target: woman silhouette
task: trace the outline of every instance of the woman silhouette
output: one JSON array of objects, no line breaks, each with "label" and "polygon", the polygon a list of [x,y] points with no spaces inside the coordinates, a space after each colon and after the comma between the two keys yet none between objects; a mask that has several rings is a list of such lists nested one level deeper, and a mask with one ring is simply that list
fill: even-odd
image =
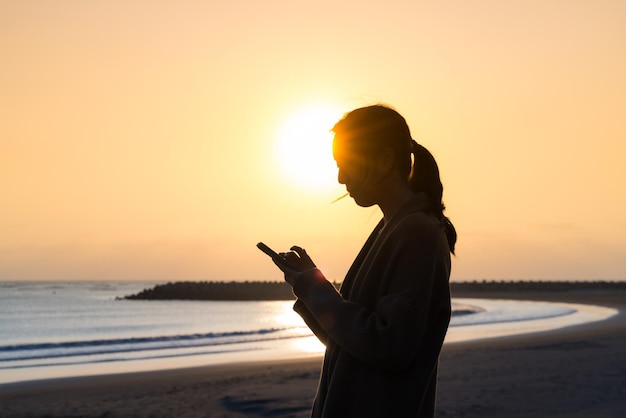
[{"label": "woman silhouette", "polygon": [[321,376],[312,412],[312,417],[433,417],[438,359],[450,318],[449,275],[456,237],[455,229],[443,212],[442,187],[436,162],[428,151],[412,139],[405,119],[390,107],[375,105],[354,110],[346,114],[334,127],[333,153],[338,167],[338,180],[358,205],[364,207],[378,205],[384,217],[370,235],[348,272],[339,293],[317,268],[304,249],[296,246],[281,255],[292,267],[276,262],[298,298],[294,308],[326,347]]}]

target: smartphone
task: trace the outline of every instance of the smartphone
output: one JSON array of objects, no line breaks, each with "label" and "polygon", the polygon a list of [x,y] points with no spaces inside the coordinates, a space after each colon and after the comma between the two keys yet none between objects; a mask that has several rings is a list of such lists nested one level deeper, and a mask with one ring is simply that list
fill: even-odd
[{"label": "smartphone", "polygon": [[256,246],[262,251],[269,256],[277,263],[292,269],[296,269],[292,266],[282,257],[268,246],[262,242],[258,242]]}]

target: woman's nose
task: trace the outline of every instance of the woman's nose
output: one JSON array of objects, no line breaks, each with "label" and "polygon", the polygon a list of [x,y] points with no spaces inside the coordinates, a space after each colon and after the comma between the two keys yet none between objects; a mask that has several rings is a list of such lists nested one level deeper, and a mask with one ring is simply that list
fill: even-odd
[{"label": "woman's nose", "polygon": [[337,179],[338,183],[342,184],[346,184],[347,181],[345,173],[340,169],[338,169]]}]

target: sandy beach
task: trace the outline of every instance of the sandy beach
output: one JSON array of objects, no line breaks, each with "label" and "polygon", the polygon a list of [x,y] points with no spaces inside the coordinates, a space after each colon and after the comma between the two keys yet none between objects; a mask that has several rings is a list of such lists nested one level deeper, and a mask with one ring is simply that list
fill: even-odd
[{"label": "sandy beach", "polygon": [[[437,413],[441,417],[626,417],[626,291],[587,290],[566,292],[489,292],[454,294],[454,297],[489,298],[565,302],[605,306],[620,309],[619,314],[607,320],[553,331],[487,340],[446,344],[441,355]],[[0,417],[307,417],[315,390],[322,358],[199,367],[186,369],[51,380],[0,385]]]}]

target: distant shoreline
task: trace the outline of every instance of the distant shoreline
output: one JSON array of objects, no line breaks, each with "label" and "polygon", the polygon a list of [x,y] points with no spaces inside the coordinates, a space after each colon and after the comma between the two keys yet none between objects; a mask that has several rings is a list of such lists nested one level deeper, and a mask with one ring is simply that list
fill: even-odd
[{"label": "distant shoreline", "polygon": [[[184,300],[249,301],[280,300],[293,300],[294,296],[290,285],[284,282],[274,282],[252,281],[243,282],[191,281],[180,281],[156,285],[134,294],[118,297],[118,299],[133,300]],[[626,290],[626,281],[612,282],[604,281],[492,281],[482,280],[484,281],[450,282],[451,291],[453,298],[459,294],[465,295],[474,293],[481,294],[485,292],[564,292],[598,290]],[[334,283],[335,287],[340,288],[340,283]]]}]

